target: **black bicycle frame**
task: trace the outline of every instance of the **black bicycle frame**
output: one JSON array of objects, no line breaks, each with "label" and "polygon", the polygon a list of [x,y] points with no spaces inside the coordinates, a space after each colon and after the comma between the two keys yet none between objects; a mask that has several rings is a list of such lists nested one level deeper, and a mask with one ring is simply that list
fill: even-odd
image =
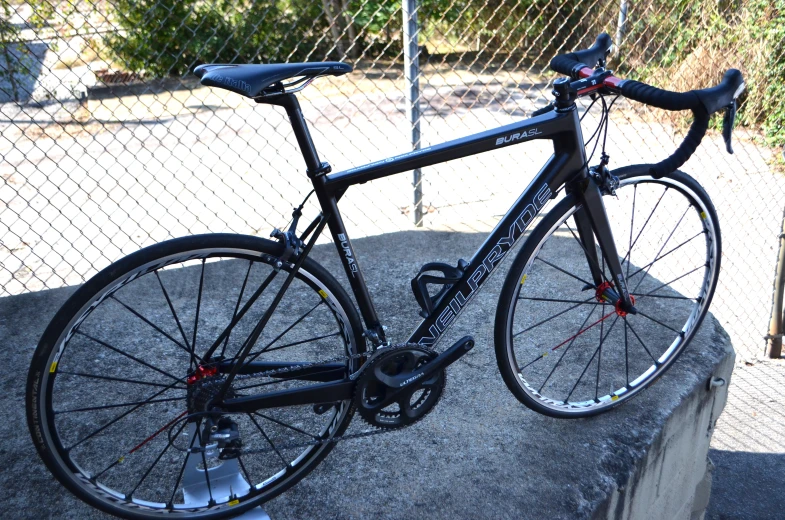
[{"label": "black bicycle frame", "polygon": [[[604,278],[597,261],[594,234],[605,257],[616,287],[621,287],[620,301],[631,306],[599,188],[588,173],[583,136],[575,104],[522,121],[336,173],[329,173],[329,166],[320,161],[296,97],[291,93],[262,102],[285,107],[305,161],[308,174],[328,225],[367,329],[366,335],[378,345],[386,340],[351,242],[337,206],[339,200],[350,186],[400,173],[529,141],[547,139],[553,142],[553,154],[472,257],[458,282],[454,283],[432,311],[410,335],[408,342],[429,345],[435,344],[463,309],[468,304],[546,204],[564,185],[568,195],[575,196],[583,207],[573,215],[596,286]],[[226,400],[223,407],[228,411],[248,411],[269,407],[340,401],[352,398],[354,381],[335,380],[302,388]],[[253,372],[268,369],[265,363],[248,371]],[[341,366],[335,366],[336,379],[341,376]],[[315,233],[309,240],[310,245],[316,238]]]}]

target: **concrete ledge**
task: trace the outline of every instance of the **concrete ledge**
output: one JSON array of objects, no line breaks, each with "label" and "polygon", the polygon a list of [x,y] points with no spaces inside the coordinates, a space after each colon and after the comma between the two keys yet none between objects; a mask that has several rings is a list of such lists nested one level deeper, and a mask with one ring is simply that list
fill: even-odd
[{"label": "concrete ledge", "polygon": [[[430,416],[412,428],[378,437],[342,442],[312,474],[292,490],[266,505],[272,519],[459,518],[702,518],[710,487],[708,448],[714,425],[725,403],[728,385],[707,391],[707,382],[714,376],[730,381],[734,355],[728,336],[710,315],[696,338],[674,367],[650,389],[619,409],[590,420],[554,420],[527,410],[510,394],[498,374],[492,346],[494,309],[505,273],[497,274],[455,325],[445,343],[466,333],[474,333],[478,347],[449,369],[445,397]],[[2,386],[6,397],[2,427],[4,471],[0,475],[0,507],[18,518],[107,518],[74,498],[50,477],[34,453],[24,419],[24,380],[30,358],[44,326],[73,289],[62,289],[0,299],[0,329],[6,362]],[[393,340],[403,340],[417,320],[417,309],[407,283],[425,261],[455,262],[458,257],[468,258],[486,235],[482,233],[454,233],[421,231],[397,233],[357,240],[355,246],[384,323],[389,325]],[[332,245],[316,247],[315,257],[334,273],[341,273]],[[364,428],[358,417],[349,432]]]}]

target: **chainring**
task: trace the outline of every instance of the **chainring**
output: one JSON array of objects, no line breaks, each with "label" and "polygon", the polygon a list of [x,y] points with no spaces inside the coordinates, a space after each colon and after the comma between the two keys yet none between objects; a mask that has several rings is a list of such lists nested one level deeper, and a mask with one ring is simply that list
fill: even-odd
[{"label": "chainring", "polygon": [[438,371],[428,378],[411,384],[399,390],[394,390],[378,380],[377,373],[394,376],[413,372],[439,355],[431,350],[415,344],[406,344],[387,348],[385,352],[372,358],[367,365],[362,368],[355,387],[354,404],[358,413],[367,423],[378,428],[391,429],[401,428],[417,422],[430,412],[438,401],[444,389],[446,378],[445,370]]}]

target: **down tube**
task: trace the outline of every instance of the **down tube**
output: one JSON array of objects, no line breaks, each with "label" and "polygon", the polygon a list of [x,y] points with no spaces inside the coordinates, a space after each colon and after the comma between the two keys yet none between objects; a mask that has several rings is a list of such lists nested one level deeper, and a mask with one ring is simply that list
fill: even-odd
[{"label": "down tube", "polygon": [[496,269],[506,254],[517,242],[540,211],[564,181],[564,167],[569,161],[569,154],[559,154],[551,157],[543,168],[529,185],[494,229],[472,258],[460,281],[453,286],[442,299],[432,314],[422,322],[411,335],[408,342],[431,346],[435,344],[460,313],[469,303]]}]

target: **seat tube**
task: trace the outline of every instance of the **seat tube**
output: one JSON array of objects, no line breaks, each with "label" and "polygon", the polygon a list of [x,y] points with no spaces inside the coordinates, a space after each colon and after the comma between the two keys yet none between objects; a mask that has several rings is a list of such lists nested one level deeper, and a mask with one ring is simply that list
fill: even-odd
[{"label": "seat tube", "polygon": [[362,273],[339,211],[338,211],[336,194],[325,188],[324,168],[319,158],[298,101],[294,94],[287,94],[267,103],[284,107],[288,116],[307,168],[307,173],[313,184],[315,193],[325,216],[351,286],[366,326],[375,336],[376,342],[385,342],[386,340]]},{"label": "seat tube", "polygon": [[346,275],[356,299],[363,319],[368,329],[374,331],[380,341],[385,342],[384,334],[356,255],[337,206],[337,201],[334,194],[326,190],[323,185],[324,177],[320,176],[313,180],[315,191],[323,211],[329,216],[328,225],[343,265]]},{"label": "seat tube", "polygon": [[284,107],[286,111],[301,152],[305,161],[309,177],[312,177],[321,167],[321,163],[298,101],[294,94],[285,94],[274,101],[274,104]]}]

